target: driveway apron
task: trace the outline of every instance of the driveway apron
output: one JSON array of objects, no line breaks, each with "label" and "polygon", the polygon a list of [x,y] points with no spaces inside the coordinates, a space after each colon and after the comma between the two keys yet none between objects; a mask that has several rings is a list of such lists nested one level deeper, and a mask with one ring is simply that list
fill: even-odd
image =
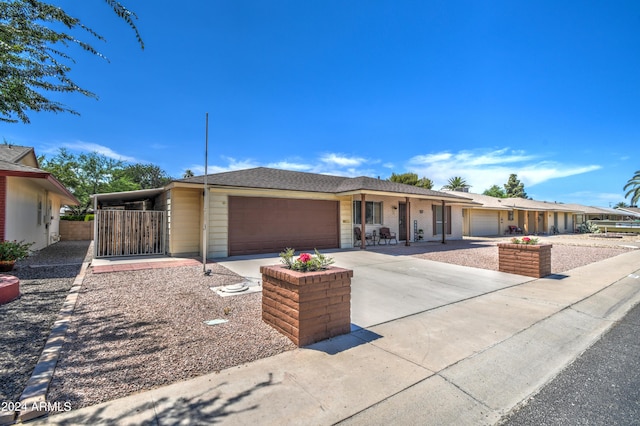
[{"label": "driveway apron", "polygon": [[[394,255],[365,251],[354,250],[331,253],[337,266],[353,270],[351,308],[352,330],[369,327],[471,298],[530,281],[529,277],[443,263],[402,255]],[[259,256],[255,257],[230,258],[218,263],[247,279],[255,281],[260,277],[259,269],[261,265],[280,264],[278,256]]]}]

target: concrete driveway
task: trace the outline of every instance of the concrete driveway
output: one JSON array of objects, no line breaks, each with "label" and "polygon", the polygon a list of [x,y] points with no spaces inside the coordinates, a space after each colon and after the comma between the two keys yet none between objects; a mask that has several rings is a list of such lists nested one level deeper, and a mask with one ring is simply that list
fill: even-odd
[{"label": "concrete driveway", "polygon": [[[353,269],[351,311],[352,330],[369,327],[418,313],[533,280],[528,277],[431,261],[404,255],[393,255],[361,250],[349,250],[329,253],[335,260],[335,266]],[[229,258],[217,263],[254,282],[260,280],[259,268],[263,265],[280,264],[279,256],[266,255]]]}]

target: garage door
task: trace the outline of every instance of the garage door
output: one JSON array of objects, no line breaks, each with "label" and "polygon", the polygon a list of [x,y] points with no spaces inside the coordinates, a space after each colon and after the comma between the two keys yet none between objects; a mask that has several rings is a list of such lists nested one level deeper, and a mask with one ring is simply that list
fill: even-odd
[{"label": "garage door", "polygon": [[488,236],[499,235],[499,213],[490,211],[472,211],[470,236]]},{"label": "garage door", "polygon": [[337,201],[291,199],[251,197],[229,197],[229,255],[257,254],[262,253],[278,253],[287,248],[293,248],[297,250],[305,250],[339,248],[339,206]]}]

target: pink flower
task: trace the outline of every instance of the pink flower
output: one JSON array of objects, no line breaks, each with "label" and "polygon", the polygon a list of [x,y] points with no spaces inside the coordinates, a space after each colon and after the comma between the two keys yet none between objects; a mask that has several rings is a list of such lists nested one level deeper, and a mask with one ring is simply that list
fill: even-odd
[{"label": "pink flower", "polygon": [[299,259],[298,260],[303,263],[307,263],[308,262],[312,259],[312,256],[308,253],[302,253],[299,257]]},{"label": "pink flower", "polygon": [[522,240],[524,243],[528,243],[530,240],[530,238],[528,237],[523,237]]}]

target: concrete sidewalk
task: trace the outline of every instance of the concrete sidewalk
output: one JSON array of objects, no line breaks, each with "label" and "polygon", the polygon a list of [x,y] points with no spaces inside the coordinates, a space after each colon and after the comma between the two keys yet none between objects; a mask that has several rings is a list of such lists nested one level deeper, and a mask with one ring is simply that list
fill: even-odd
[{"label": "concrete sidewalk", "polygon": [[640,249],[558,275],[496,290],[447,305],[355,331],[347,335],[220,372],[83,409],[57,414],[34,423],[39,424],[284,424],[325,425],[338,423],[351,424],[494,424],[504,414],[534,393],[594,342],[640,300]]}]

